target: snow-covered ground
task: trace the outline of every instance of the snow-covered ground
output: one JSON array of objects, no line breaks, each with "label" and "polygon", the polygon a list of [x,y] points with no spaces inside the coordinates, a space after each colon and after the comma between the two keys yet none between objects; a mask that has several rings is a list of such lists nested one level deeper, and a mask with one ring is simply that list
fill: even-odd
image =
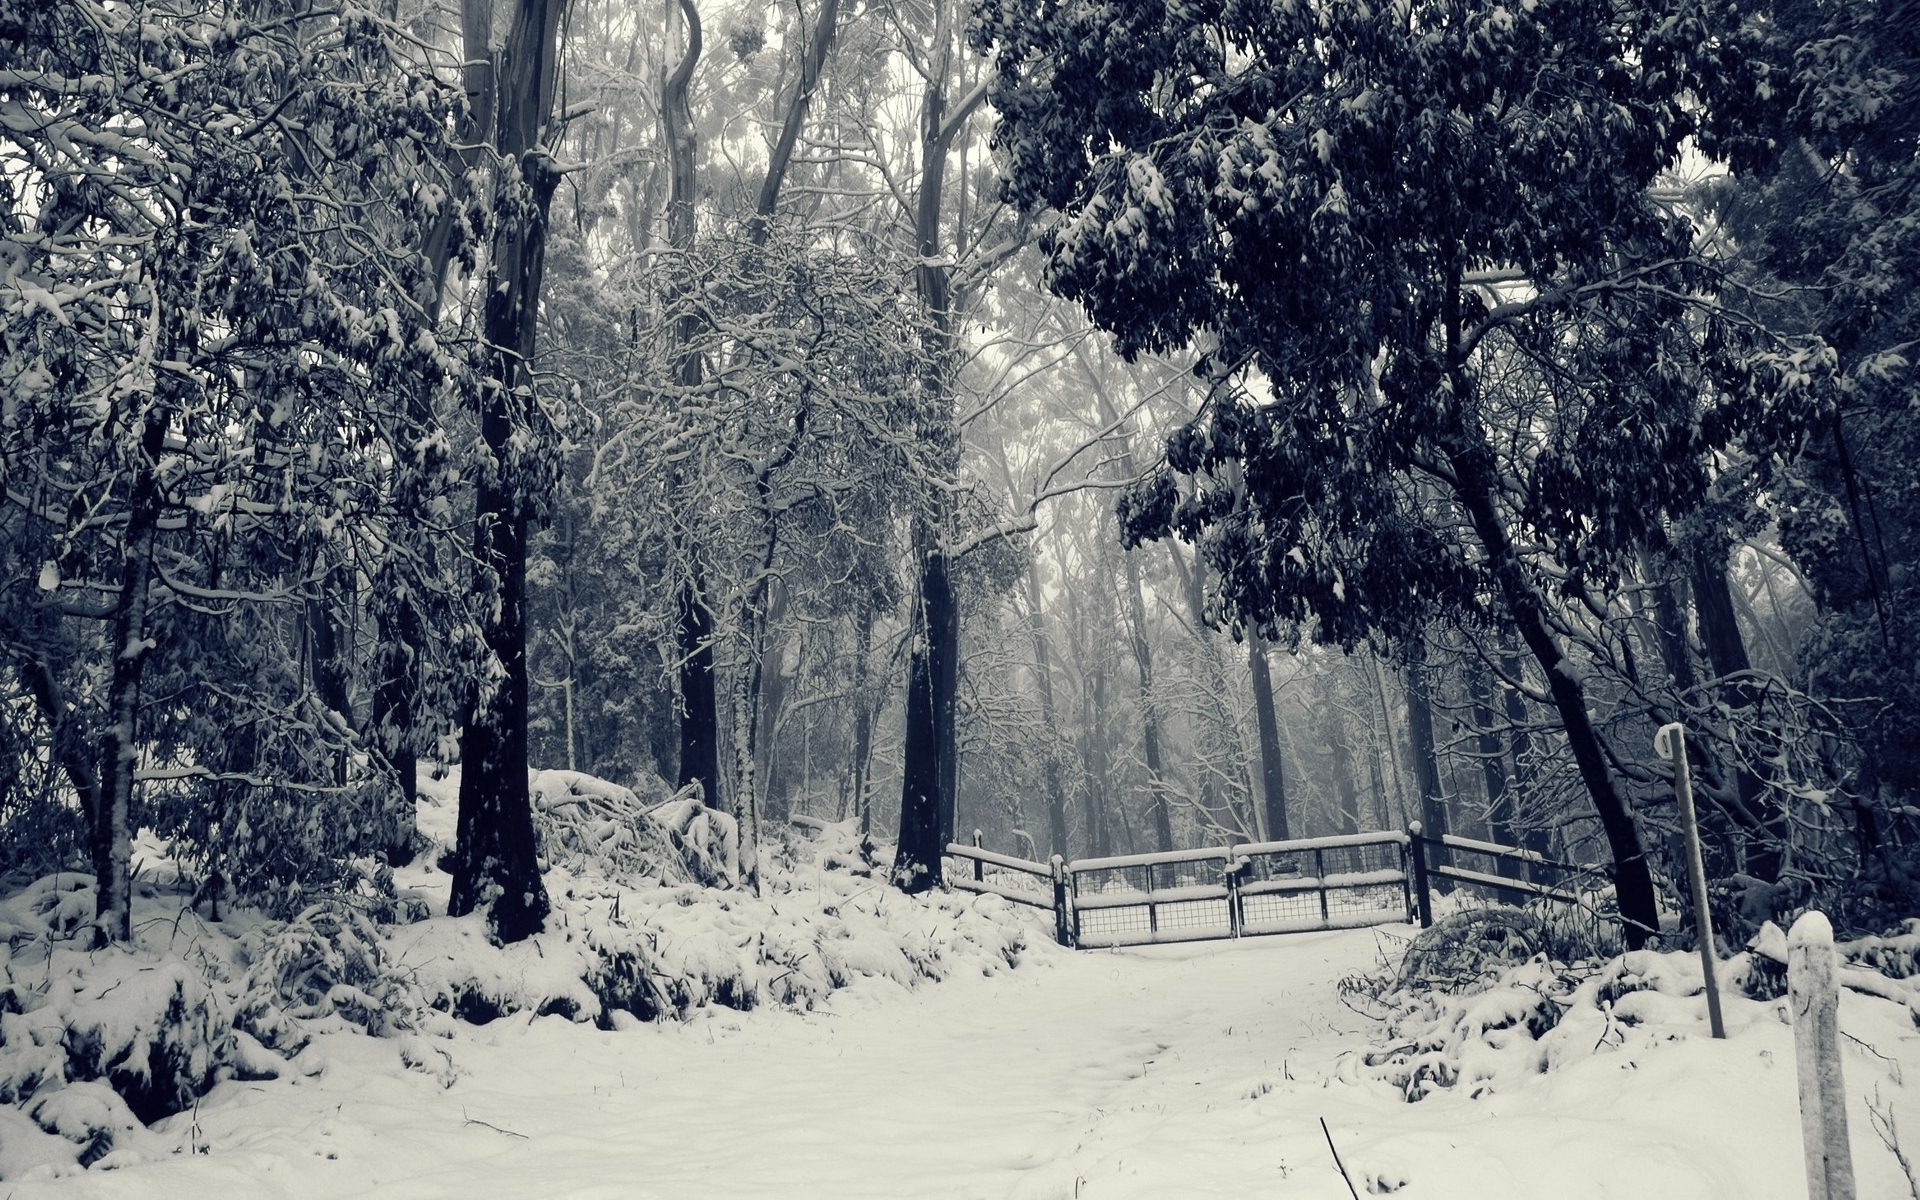
[{"label": "snow-covered ground", "polygon": [[[1360,1195],[1393,1191],[1412,1200],[1638,1197],[1761,1200],[1804,1197],[1792,1043],[1782,1003],[1729,998],[1729,1041],[1707,1039],[1701,999],[1641,991],[1617,1000],[1605,1024],[1569,1022],[1516,1058],[1497,1033],[1481,1038],[1492,1091],[1453,1087],[1412,1104],[1361,1064],[1383,1027],[1343,1004],[1337,980],[1376,967],[1406,929],[1313,934],[1111,952],[1071,952],[1048,945],[1039,923],[1017,968],[906,988],[884,977],[861,980],[810,1011],[699,1009],[691,1020],[604,1031],[552,1017],[512,1016],[434,1043],[452,1057],[437,1073],[403,1069],[393,1039],[327,1034],[300,1061],[307,1078],[223,1083],[200,1106],[157,1127],[182,1153],[73,1177],[3,1184],[12,1197],[859,1197],[1348,1197],[1320,1124],[1323,1119]],[[1853,1144],[1862,1200],[1896,1200],[1911,1193],[1896,1161],[1869,1127],[1868,1097],[1890,1104],[1911,1152],[1920,1152],[1920,1110],[1904,1080],[1920,1080],[1920,1033],[1904,1005],[1848,992],[1841,1006]]]}]

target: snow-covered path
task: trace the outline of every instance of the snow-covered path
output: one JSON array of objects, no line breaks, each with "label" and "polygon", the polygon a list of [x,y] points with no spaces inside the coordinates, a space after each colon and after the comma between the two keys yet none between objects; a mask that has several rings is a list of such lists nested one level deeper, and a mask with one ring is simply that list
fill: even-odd
[{"label": "snow-covered path", "polygon": [[[1758,1004],[1725,1044],[1689,1036],[1580,1062],[1479,1100],[1449,1092],[1409,1106],[1383,1084],[1338,1079],[1338,1057],[1364,1048],[1367,1021],[1339,1003],[1335,981],[1376,964],[1376,934],[1365,930],[1108,953],[1073,953],[1038,945],[1016,971],[905,990],[883,982],[848,990],[815,1014],[714,1010],[689,1023],[606,1033],[555,1019],[504,1019],[447,1044],[461,1073],[449,1089],[425,1073],[398,1069],[393,1043],[348,1036],[327,1039],[328,1069],[299,1083],[228,1084],[198,1116],[212,1152],[12,1189],[13,1196],[570,1197],[1348,1197],[1318,1123],[1324,1117],[1363,1196],[1372,1177],[1412,1200],[1619,1196],[1754,1200],[1803,1196],[1790,1032]],[[1864,1198],[1907,1194],[1890,1157],[1868,1131],[1861,1108],[1853,1137]],[[1863,1049],[1848,1060],[1850,1092],[1900,1090]],[[1873,1012],[1879,1051],[1919,1068],[1916,1041]],[[181,1116],[166,1131],[185,1142],[191,1117]]]}]

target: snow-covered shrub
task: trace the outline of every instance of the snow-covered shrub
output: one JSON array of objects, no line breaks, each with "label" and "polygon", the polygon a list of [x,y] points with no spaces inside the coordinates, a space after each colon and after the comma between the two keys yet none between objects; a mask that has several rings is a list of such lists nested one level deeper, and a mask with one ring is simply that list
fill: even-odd
[{"label": "snow-covered shrub", "polygon": [[1396,988],[1376,998],[1387,1009],[1387,1045],[1359,1056],[1363,1075],[1390,1083],[1411,1102],[1464,1081],[1477,1093],[1497,1076],[1510,1071],[1534,1072],[1544,1068],[1538,1041],[1558,1024],[1576,984],[1576,977],[1541,954],[1529,960],[1478,977],[1474,984],[1453,992],[1416,984]]},{"label": "snow-covered shrub", "polygon": [[1547,950],[1548,929],[1540,917],[1524,910],[1500,907],[1463,909],[1440,918],[1429,928],[1422,930],[1409,945],[1398,976],[1401,983],[1456,990],[1474,985],[1486,972],[1517,962],[1524,962]]},{"label": "snow-covered shrub", "polygon": [[735,887],[739,880],[739,833],[737,823],[732,816],[707,807],[694,791],[684,790],[672,800],[649,811],[648,818],[666,833],[693,882],[715,887]]},{"label": "snow-covered shrub", "polygon": [[82,1082],[104,1081],[142,1122],[184,1109],[211,1087],[230,1053],[231,1041],[223,1003],[203,978],[178,959],[155,962],[119,949],[86,954],[63,948],[52,950],[46,970],[37,984],[18,976],[0,990],[0,1101],[23,1105],[37,1104],[48,1093]]},{"label": "snow-covered shrub", "polygon": [[242,961],[248,964],[232,1019],[233,1026],[268,1048],[289,1056],[300,1052],[314,1032],[349,1026],[380,1036],[413,1028],[421,1000],[405,975],[388,969],[381,933],[367,914],[350,904],[335,900],[314,904],[283,925],[244,935],[239,948]]},{"label": "snow-covered shrub", "polygon": [[649,805],[633,789],[579,772],[548,770],[532,772],[530,783],[534,823],[544,854],[550,862],[564,863],[577,874],[596,872],[612,879],[634,882],[650,877],[673,885],[697,880],[665,823],[649,813]]}]

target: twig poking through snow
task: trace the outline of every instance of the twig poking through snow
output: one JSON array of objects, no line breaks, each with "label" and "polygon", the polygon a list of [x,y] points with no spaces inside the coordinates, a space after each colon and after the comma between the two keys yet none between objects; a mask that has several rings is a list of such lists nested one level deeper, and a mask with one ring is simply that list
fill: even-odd
[{"label": "twig poking through snow", "polygon": [[1346,1183],[1354,1200],[1358,1200],[1358,1193],[1339,1156],[1324,1117],[1320,1117],[1319,1121],[1337,1169]]},{"label": "twig poking through snow", "polygon": [[1916,1200],[1920,1200],[1920,1177],[1913,1163],[1902,1148],[1891,1102],[1881,1104],[1877,1085],[1873,1097],[1868,1103],[1870,1123],[1875,1132],[1897,1160],[1908,1182],[1911,1193]]},{"label": "twig poking through snow", "polygon": [[469,1117],[463,1107],[462,1112],[465,1125],[476,1125],[493,1130],[500,1133],[525,1140],[531,1140],[527,1135],[508,1129],[503,1128],[485,1121]]}]

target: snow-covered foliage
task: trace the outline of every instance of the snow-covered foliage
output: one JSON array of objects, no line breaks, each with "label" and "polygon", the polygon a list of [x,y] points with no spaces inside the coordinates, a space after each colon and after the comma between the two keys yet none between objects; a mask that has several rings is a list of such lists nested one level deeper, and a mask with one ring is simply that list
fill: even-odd
[{"label": "snow-covered foliage", "polygon": [[[910,899],[889,888],[852,822],[819,826],[764,849],[762,894],[702,885],[738,868],[732,821],[683,797],[648,810],[634,790],[570,772],[539,772],[532,782],[554,908],[543,932],[509,946],[490,941],[483,916],[445,917],[448,877],[427,858],[397,874],[369,868],[357,889],[314,901],[287,921],[242,908],[215,924],[178,876],[157,868],[136,892],[136,946],[88,954],[80,948],[94,907],[93,878],[72,872],[46,877],[0,902],[0,1106],[0,1179],[49,1163],[61,1170],[155,1153],[141,1124],[190,1108],[220,1080],[297,1079],[327,1070],[332,1036],[368,1034],[392,1038],[402,1064],[452,1085],[463,1027],[516,1013],[554,1014],[613,1030],[709,1008],[810,1010],[835,991],[873,977],[908,986],[958,973],[993,974],[1017,962],[1035,927],[997,898],[942,894]],[[449,836],[455,780],[430,784],[422,795],[422,829]]]},{"label": "snow-covered foliage", "polygon": [[[1707,1034],[1703,971],[1696,952],[1646,950],[1568,964],[1541,953],[1514,963],[1505,952],[1541,930],[1523,920],[1462,913],[1427,930],[1414,944],[1400,973],[1349,977],[1341,989],[1354,1007],[1383,1019],[1384,1036],[1374,1049],[1352,1056],[1346,1065],[1348,1078],[1383,1080],[1412,1102],[1457,1086],[1476,1098],[1592,1054]],[[1717,977],[1729,1031],[1759,1022],[1784,1020],[1786,936],[1769,922],[1746,950],[1719,965]],[[1920,921],[1910,921],[1900,934],[1841,943],[1843,986],[1907,1006],[1920,1028],[1920,973],[1915,970],[1915,952],[1920,949]]]}]

